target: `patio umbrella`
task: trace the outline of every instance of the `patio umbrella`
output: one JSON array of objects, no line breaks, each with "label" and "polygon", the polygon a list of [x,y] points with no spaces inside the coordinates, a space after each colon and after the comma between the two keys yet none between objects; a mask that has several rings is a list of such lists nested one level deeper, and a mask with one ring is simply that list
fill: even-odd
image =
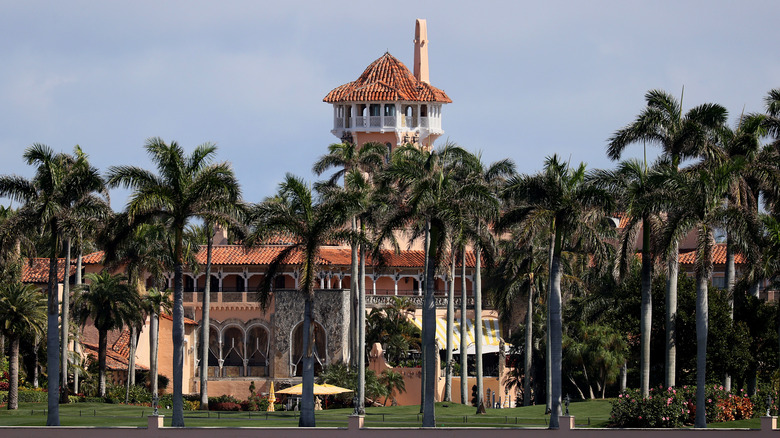
[{"label": "patio umbrella", "polygon": [[[340,387],[334,385],[326,384],[314,384],[314,395],[331,395],[344,393],[349,392],[353,392],[353,390]],[[302,395],[302,384],[299,384],[276,392],[279,394],[298,395]]]},{"label": "patio umbrella", "polygon": [[274,386],[273,381],[271,381],[270,386],[269,396],[268,397],[269,401],[269,405],[267,409],[268,412],[274,412],[275,410],[274,406],[275,398]]}]

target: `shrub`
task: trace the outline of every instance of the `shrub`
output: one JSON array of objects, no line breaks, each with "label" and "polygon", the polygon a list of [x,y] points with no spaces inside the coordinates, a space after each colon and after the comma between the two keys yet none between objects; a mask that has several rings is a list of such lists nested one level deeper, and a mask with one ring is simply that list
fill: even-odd
[{"label": "shrub", "polygon": [[[658,428],[681,427],[687,424],[693,424],[695,419],[696,405],[696,388],[692,386],[684,386],[680,388],[651,388],[649,397],[642,399],[639,391],[634,389],[625,391],[612,403],[612,410],[609,425],[613,427],[645,427]],[[731,394],[725,391],[723,386],[712,385],[705,388],[705,406],[707,422],[730,421],[751,418],[754,414],[754,403],[741,392],[737,394]]]},{"label": "shrub", "polygon": [[199,409],[200,403],[199,401],[194,401],[185,399],[183,402],[183,409],[189,411],[194,411]]},{"label": "shrub", "polygon": [[209,410],[216,411],[240,411],[242,406],[238,403],[232,402],[218,402],[213,404],[209,402]]}]

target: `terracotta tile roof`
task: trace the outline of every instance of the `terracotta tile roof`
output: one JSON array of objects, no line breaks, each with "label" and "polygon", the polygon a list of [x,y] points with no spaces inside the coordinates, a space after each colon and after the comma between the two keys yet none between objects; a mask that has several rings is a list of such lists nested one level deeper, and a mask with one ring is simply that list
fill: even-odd
[{"label": "terracotta tile roof", "polygon": [[[282,245],[278,246],[274,245],[255,247],[247,249],[239,245],[219,245],[213,247],[212,254],[212,264],[217,265],[268,265],[287,247]],[[288,264],[301,264],[301,254],[298,252],[293,252],[288,259]],[[195,258],[199,264],[206,264],[206,248],[202,247]],[[327,261],[321,258],[318,263],[327,264]]]},{"label": "terracotta tile roof", "polygon": [[[198,325],[198,322],[192,319],[185,317],[184,318],[184,324],[187,325]],[[161,314],[160,317],[167,320],[172,321],[173,321],[173,319],[171,315],[167,314]]]},{"label": "terracotta tile roof", "polygon": [[[49,258],[32,258],[23,262],[22,267],[22,282],[27,283],[47,283],[49,276]],[[58,259],[57,276],[57,282],[63,282],[65,269],[65,259]],[[72,263],[69,275],[75,274],[76,267]]]},{"label": "terracotta tile roof", "polygon": [[[127,357],[120,354],[108,348],[106,354],[106,365],[108,370],[117,371],[126,371],[129,365],[129,361]],[[87,354],[93,357],[96,362],[98,358],[98,345],[85,342],[81,342]],[[136,369],[144,370],[148,370],[148,368],[136,362]]]},{"label": "terracotta tile roof", "polygon": [[104,256],[104,251],[97,251],[86,255],[82,256],[82,264],[102,264]]},{"label": "terracotta tile roof", "polygon": [[403,63],[388,53],[384,55],[369,65],[357,80],[337,87],[327,94],[323,101],[328,103],[362,101],[391,101],[434,102],[451,103],[452,101],[444,91],[418,80]]},{"label": "terracotta tile roof", "polygon": [[[712,263],[716,265],[726,264],[726,244],[717,244],[713,247],[712,258]],[[693,250],[679,254],[679,263],[685,265],[693,265],[696,260],[696,250]],[[741,264],[745,263],[745,257],[741,254],[735,254],[735,264]]]}]

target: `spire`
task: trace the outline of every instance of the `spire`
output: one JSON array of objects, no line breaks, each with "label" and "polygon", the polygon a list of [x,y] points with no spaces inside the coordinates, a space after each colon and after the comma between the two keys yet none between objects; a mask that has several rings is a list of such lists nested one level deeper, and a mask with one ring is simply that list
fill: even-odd
[{"label": "spire", "polygon": [[429,84],[428,48],[427,29],[427,24],[425,19],[416,19],[415,33],[414,70],[414,76],[420,81]]}]

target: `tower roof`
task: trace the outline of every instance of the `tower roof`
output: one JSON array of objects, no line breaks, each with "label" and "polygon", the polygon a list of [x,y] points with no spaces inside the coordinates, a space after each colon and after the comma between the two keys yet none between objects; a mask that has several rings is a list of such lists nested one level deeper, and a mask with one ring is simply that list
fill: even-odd
[{"label": "tower roof", "polygon": [[369,65],[357,80],[340,86],[329,92],[322,101],[329,103],[361,101],[408,101],[452,103],[451,99],[441,90],[417,79],[404,64],[387,52],[384,55]]}]

